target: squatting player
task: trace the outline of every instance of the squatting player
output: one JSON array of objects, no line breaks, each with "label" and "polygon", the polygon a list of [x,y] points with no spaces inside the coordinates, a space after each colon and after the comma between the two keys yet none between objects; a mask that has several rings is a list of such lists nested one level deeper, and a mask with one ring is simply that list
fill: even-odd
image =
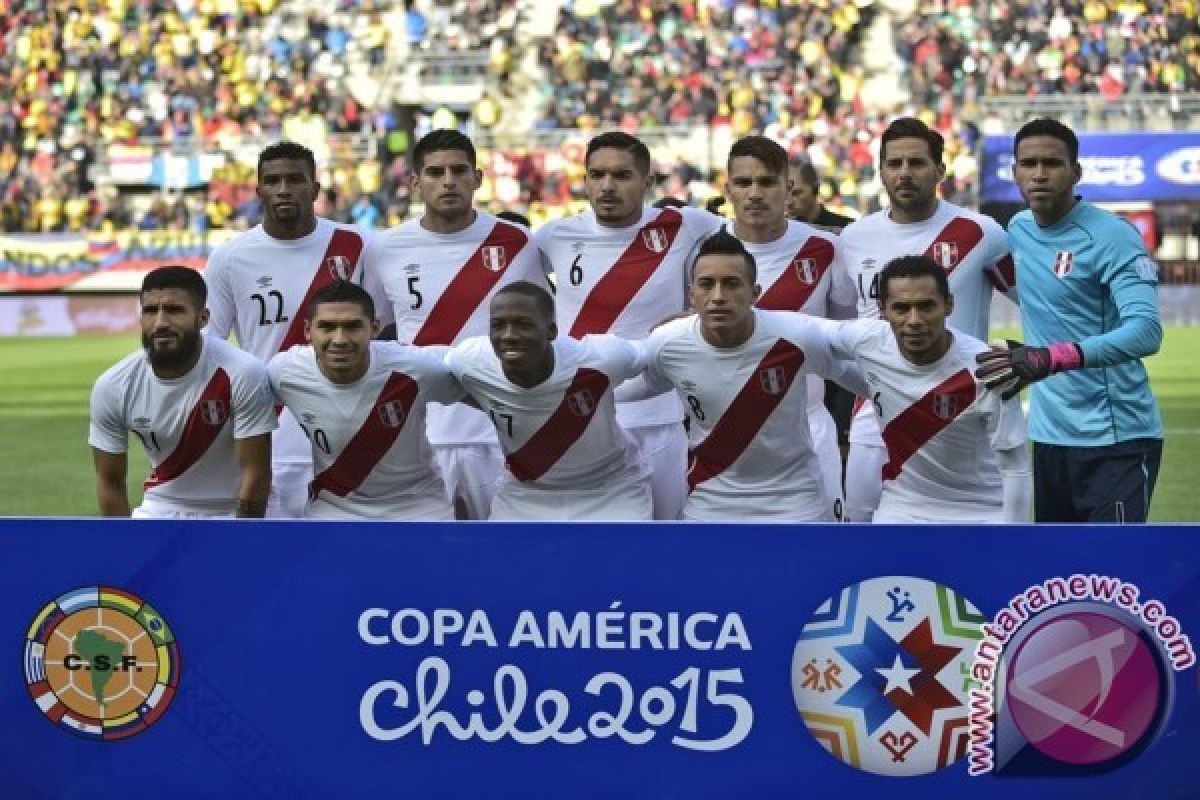
[{"label": "squatting player", "polygon": [[888,459],[882,469],[882,494],[873,521],[879,523],[952,522],[956,523],[1029,522],[1032,503],[1032,483],[1024,417],[1018,399],[984,387],[973,375],[976,355],[987,350],[986,343],[945,325],[955,305],[943,267],[927,256],[907,256],[891,261],[880,274],[877,292],[883,320],[864,319],[829,326],[835,354],[856,360],[869,384],[871,403],[881,423]]},{"label": "squatting player", "polygon": [[[944,269],[955,302],[948,323],[955,329],[986,341],[993,286],[1016,300],[1014,272],[1007,239],[1002,228],[990,218],[938,199],[937,189],[945,174],[942,136],[915,118],[898,118],[888,126],[881,138],[880,173],[890,206],[845,227],[839,238],[845,263],[857,290],[859,317],[879,319],[878,286],[883,266],[900,255],[927,255]],[[846,521],[869,522],[880,498],[883,465],[888,458],[873,405],[863,403],[853,418],[846,472]]]},{"label": "squatting player", "polygon": [[[314,155],[306,148],[293,142],[279,142],[264,149],[258,159],[256,192],[263,205],[263,223],[213,249],[204,276],[209,288],[210,308],[209,333],[224,340],[234,330],[240,347],[266,362],[276,354],[304,342],[305,308],[310,297],[323,286],[339,278],[361,281],[365,239],[356,229],[315,216],[314,205],[319,193]],[[268,517],[302,517],[312,468],[310,444],[291,413],[284,409],[273,443],[273,482]]]},{"label": "squatting player", "polygon": [[[517,280],[542,281],[541,267],[527,230],[474,208],[473,199],[482,179],[472,141],[456,130],[438,129],[421,138],[411,153],[412,187],[424,205],[423,215],[377,235],[369,248],[371,268],[366,285],[378,302],[381,323],[396,323],[397,341],[422,346],[448,346],[488,332],[488,302],[499,288]],[[480,411],[461,404],[449,407],[433,406],[428,411],[427,434],[459,518],[487,520],[494,495],[504,474],[503,454],[490,421]]]},{"label": "squatting player", "polygon": [[305,333],[310,346],[298,346],[275,356],[269,364],[270,386],[305,429],[312,444],[314,471],[305,517],[329,519],[450,520],[454,515],[425,436],[426,407],[429,402],[452,403],[462,398],[462,390],[436,351],[388,341],[371,341],[379,329],[372,298],[360,285],[340,280],[317,291],[308,305]]},{"label": "squatting player", "polygon": [[[585,188],[591,211],[545,224],[534,235],[547,273],[555,276],[557,320],[569,337],[578,339],[588,334],[611,333],[630,339],[643,339],[655,324],[686,309],[687,264],[699,241],[722,225],[724,220],[701,210],[688,208],[645,208],[644,198],[653,181],[649,149],[639,139],[622,132],[607,132],[591,139],[585,153]],[[686,439],[682,424],[683,412],[673,392],[637,401],[617,402],[618,418],[635,442],[642,463],[651,474],[656,519],[678,519],[685,495]]]},{"label": "squatting player", "polygon": [[557,335],[552,297],[542,286],[520,281],[503,287],[491,301],[489,336],[467,339],[448,352],[445,362],[493,423],[506,455],[508,472],[492,506],[491,518],[513,520],[651,520],[652,502],[647,477],[624,430],[618,425],[613,388],[642,371],[640,346],[613,335],[588,335],[579,340]]},{"label": "squatting player", "polygon": [[205,283],[195,269],[168,265],[146,274],[140,291],[142,349],[126,357],[100,376],[92,390],[89,441],[93,451],[99,509],[103,516],[131,516],[126,486],[128,434],[133,433],[141,442],[154,468],[145,482],[143,502],[131,515],[140,518],[263,517],[271,484],[271,433],[277,425],[265,368],[259,360],[214,337],[200,333],[208,317]]}]

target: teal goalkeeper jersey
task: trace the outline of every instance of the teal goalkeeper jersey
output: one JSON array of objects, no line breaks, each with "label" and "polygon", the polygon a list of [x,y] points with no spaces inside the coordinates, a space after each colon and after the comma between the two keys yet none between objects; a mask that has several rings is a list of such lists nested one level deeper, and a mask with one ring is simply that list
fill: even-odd
[{"label": "teal goalkeeper jersey", "polygon": [[1028,210],[1018,213],[1009,224],[1009,237],[1015,263],[1025,342],[1039,347],[1058,342],[1078,342],[1083,352],[1085,368],[1052,376],[1032,386],[1028,436],[1035,442],[1073,446],[1100,446],[1140,438],[1163,438],[1162,423],[1142,359],[1158,350],[1162,337],[1156,290],[1158,269],[1135,228],[1123,219],[1080,200],[1066,217],[1050,227],[1040,227]]}]

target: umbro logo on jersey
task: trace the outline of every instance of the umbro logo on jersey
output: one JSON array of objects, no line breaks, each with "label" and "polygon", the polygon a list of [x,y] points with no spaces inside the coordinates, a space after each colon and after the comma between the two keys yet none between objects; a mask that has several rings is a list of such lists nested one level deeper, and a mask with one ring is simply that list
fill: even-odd
[{"label": "umbro logo on jersey", "polygon": [[420,270],[419,264],[413,263],[412,264],[408,264],[403,267],[404,272],[409,275],[415,275],[419,274]]},{"label": "umbro logo on jersey", "polygon": [[386,427],[393,428],[399,428],[404,424],[405,418],[405,410],[402,403],[395,401],[389,401],[378,406],[378,412],[380,420]]},{"label": "umbro logo on jersey", "polygon": [[811,258],[801,258],[797,257],[793,262],[793,267],[799,280],[806,285],[811,285],[815,283],[817,278],[816,261]]},{"label": "umbro logo on jersey", "polygon": [[256,279],[256,283],[259,288],[265,288],[269,287],[272,283],[272,276],[262,275],[264,276],[260,276]]},{"label": "umbro logo on jersey", "polygon": [[348,257],[341,255],[333,255],[325,260],[325,265],[334,279],[345,281],[350,280],[353,273],[353,265]]},{"label": "umbro logo on jersey", "polygon": [[872,258],[867,258],[861,262],[861,269],[865,272],[875,270],[876,260]]},{"label": "umbro logo on jersey", "polygon": [[570,246],[571,251],[577,253],[582,252],[585,248],[584,242],[580,241],[574,241]]},{"label": "umbro logo on jersey", "polygon": [[952,269],[958,262],[959,255],[957,243],[953,242],[938,242],[933,245],[932,252],[933,259],[944,269]]},{"label": "umbro logo on jersey", "polygon": [[1061,279],[1066,277],[1073,269],[1073,253],[1069,251],[1060,251],[1056,253],[1053,269],[1055,275]]},{"label": "umbro logo on jersey", "polygon": [[573,393],[567,397],[567,404],[572,413],[577,416],[584,417],[589,416],[592,412],[595,406],[595,400],[590,390],[586,389],[582,389]]},{"label": "umbro logo on jersey", "polygon": [[211,426],[217,427],[223,425],[227,417],[227,409],[225,405],[222,401],[213,399],[205,401],[202,407],[202,416],[205,422]]},{"label": "umbro logo on jersey", "polygon": [[668,240],[665,232],[661,228],[653,227],[643,230],[641,233],[643,241],[647,248],[656,253],[661,253],[665,252],[668,246]]},{"label": "umbro logo on jersey", "polygon": [[151,419],[146,417],[137,417],[133,419],[133,424],[135,428],[145,428],[149,427],[151,423]]},{"label": "umbro logo on jersey", "polygon": [[507,265],[506,252],[504,246],[487,246],[482,249],[482,263],[489,271],[498,272],[503,271]]},{"label": "umbro logo on jersey", "polygon": [[778,395],[787,389],[787,380],[785,370],[781,367],[769,367],[760,371],[760,381],[763,389],[767,394],[774,395]]},{"label": "umbro logo on jersey", "polygon": [[313,424],[316,419],[316,415],[311,412],[304,412],[300,415],[304,421],[309,424]]},{"label": "umbro logo on jersey", "polygon": [[696,392],[697,386],[695,382],[689,380],[681,381],[681,387],[684,391],[689,392]]},{"label": "umbro logo on jersey", "polygon": [[946,420],[950,420],[956,417],[958,410],[958,401],[956,397],[952,395],[937,395],[933,398],[932,409],[935,415],[941,419]]}]

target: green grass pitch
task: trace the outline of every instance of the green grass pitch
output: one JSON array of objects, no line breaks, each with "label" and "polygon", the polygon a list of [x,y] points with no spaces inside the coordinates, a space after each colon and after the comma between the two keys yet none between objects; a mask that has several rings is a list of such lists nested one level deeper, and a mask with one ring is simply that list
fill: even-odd
[{"label": "green grass pitch", "polygon": [[[0,436],[4,457],[0,462],[0,484],[7,488],[0,500],[0,516],[88,516],[96,513],[90,449],[86,446],[89,390],[97,375],[138,345],[135,336],[124,335],[65,338],[0,338]],[[1152,520],[1162,522],[1200,522],[1200,421],[1200,327],[1177,327],[1168,329],[1161,353],[1147,361],[1167,429],[1165,454],[1152,509]],[[136,506],[141,494],[141,482],[148,472],[148,463],[139,445],[130,448],[130,500]]]}]

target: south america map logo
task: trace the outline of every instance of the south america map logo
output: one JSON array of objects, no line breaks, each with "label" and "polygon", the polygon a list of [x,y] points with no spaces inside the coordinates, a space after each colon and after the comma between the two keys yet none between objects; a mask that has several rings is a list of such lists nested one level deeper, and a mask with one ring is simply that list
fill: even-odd
[{"label": "south america map logo", "polygon": [[91,586],[72,590],[45,605],[34,618],[27,633],[24,651],[24,672],[33,702],[50,721],[78,735],[106,741],[122,739],[144,731],[162,716],[177,691],[180,673],[179,647],[167,622],[149,603],[124,590],[106,586]]},{"label": "south america map logo", "polygon": [[885,575],[848,586],[821,604],[801,633],[792,654],[791,679],[794,700],[807,729],[827,751],[852,767],[881,775],[904,776],[927,774],[952,764],[968,751],[969,669],[984,617],[966,598],[949,588],[921,578]]}]

